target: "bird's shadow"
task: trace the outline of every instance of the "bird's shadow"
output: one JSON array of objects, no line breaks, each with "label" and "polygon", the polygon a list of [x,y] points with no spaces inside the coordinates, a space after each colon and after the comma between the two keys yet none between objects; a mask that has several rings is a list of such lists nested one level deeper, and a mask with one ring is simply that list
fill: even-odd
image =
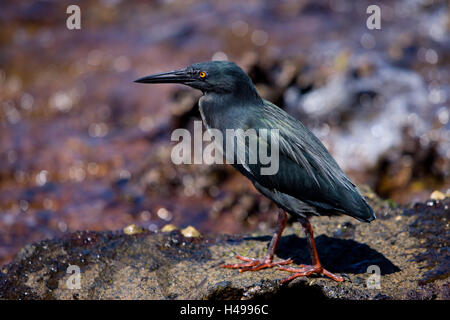
[{"label": "bird's shadow", "polygon": [[[321,263],[329,272],[359,274],[366,273],[369,266],[374,265],[378,266],[382,275],[390,274],[401,270],[382,254],[371,248],[367,244],[359,243],[350,239],[346,239],[332,238],[325,235],[321,235],[315,238],[316,245]],[[295,234],[282,237],[276,252],[277,256],[284,259],[292,258],[295,264],[311,264],[311,259],[306,238],[300,238]],[[268,236],[263,236],[259,237],[252,237],[244,238],[248,240],[265,241],[269,242],[272,238]]]}]

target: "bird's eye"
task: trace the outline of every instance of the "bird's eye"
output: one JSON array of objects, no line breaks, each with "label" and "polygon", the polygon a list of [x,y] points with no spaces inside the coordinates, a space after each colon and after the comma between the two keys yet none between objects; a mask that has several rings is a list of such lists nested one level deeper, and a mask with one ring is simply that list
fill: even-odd
[{"label": "bird's eye", "polygon": [[203,71],[202,70],[199,74],[199,76],[202,78],[204,78],[208,75]]}]

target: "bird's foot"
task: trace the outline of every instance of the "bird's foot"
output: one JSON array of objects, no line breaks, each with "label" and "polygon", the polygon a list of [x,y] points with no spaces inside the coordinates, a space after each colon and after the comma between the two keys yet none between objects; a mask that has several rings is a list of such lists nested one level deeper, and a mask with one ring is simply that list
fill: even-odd
[{"label": "bird's foot", "polygon": [[338,282],[340,282],[344,281],[344,278],[340,276],[334,274],[330,272],[325,269],[319,264],[320,265],[300,265],[299,268],[280,267],[277,269],[281,270],[295,273],[295,274],[282,280],[281,279],[281,284],[288,282],[298,277],[307,276],[311,275],[312,274],[321,274],[334,280]]},{"label": "bird's foot", "polygon": [[227,264],[221,265],[222,268],[239,269],[240,272],[251,271],[257,271],[266,268],[270,268],[276,266],[285,265],[293,263],[292,259],[281,260],[275,261],[270,257],[259,259],[250,258],[238,255],[234,257],[240,260],[245,261],[247,263]]}]

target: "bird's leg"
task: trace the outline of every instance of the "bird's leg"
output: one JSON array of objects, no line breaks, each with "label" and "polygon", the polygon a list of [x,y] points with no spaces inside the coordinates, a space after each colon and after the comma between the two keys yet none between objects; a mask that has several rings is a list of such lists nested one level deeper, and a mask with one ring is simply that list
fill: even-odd
[{"label": "bird's leg", "polygon": [[285,265],[293,263],[293,260],[289,259],[276,261],[273,261],[274,255],[287,221],[287,215],[284,210],[279,209],[279,212],[276,230],[271,240],[268,250],[267,257],[260,259],[250,258],[237,255],[236,258],[241,260],[246,261],[246,263],[236,264],[225,264],[220,267],[225,268],[240,269],[239,272],[250,271],[255,271],[263,269],[281,265]]},{"label": "bird's leg", "polygon": [[319,260],[319,259],[314,239],[313,230],[307,218],[301,218],[300,221],[302,225],[306,232],[309,248],[312,260],[313,265],[302,265],[298,268],[283,267],[279,267],[279,270],[289,271],[295,274],[280,281],[283,283],[290,281],[295,278],[303,276],[307,276],[311,274],[322,274],[336,281],[340,282],[345,281],[343,277],[336,275],[330,272],[323,268]]}]

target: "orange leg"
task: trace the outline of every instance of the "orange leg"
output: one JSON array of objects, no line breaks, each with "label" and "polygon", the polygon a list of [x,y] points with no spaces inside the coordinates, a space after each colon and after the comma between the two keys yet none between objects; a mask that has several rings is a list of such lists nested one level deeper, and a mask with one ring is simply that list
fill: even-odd
[{"label": "orange leg", "polygon": [[268,253],[266,257],[261,259],[250,258],[237,255],[236,258],[248,263],[227,264],[220,266],[223,268],[239,269],[240,272],[249,271],[255,271],[276,266],[285,265],[293,263],[293,260],[289,259],[276,261],[273,261],[274,255],[283,231],[285,227],[287,219],[287,214],[283,210],[279,210],[279,212],[276,231],[273,236],[268,249]]},{"label": "orange leg", "polygon": [[299,268],[279,267],[279,270],[282,270],[295,273],[293,275],[282,280],[281,281],[282,284],[290,281],[295,278],[303,276],[307,276],[313,274],[321,274],[330,278],[336,281],[340,282],[345,281],[343,277],[336,275],[330,272],[323,268],[319,260],[319,259],[314,239],[313,230],[307,218],[301,218],[300,221],[306,232],[307,236],[308,243],[312,259],[313,265],[300,265]]}]

